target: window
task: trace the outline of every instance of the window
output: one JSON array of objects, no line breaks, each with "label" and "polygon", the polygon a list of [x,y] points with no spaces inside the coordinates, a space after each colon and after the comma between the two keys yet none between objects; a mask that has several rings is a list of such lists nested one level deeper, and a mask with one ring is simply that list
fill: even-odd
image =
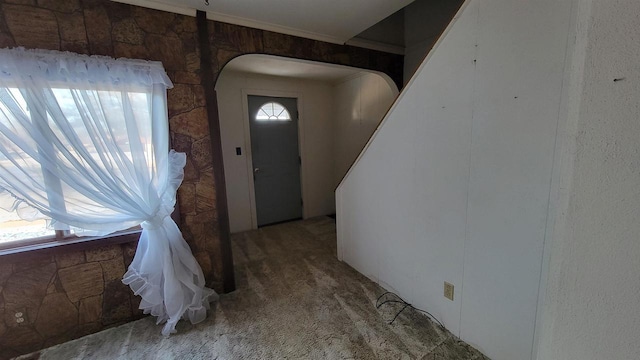
[{"label": "window", "polygon": [[[157,162],[168,159],[168,127],[166,115],[166,88],[171,85],[161,64],[136,60],[121,60],[38,50],[0,49],[0,250],[30,244],[86,235],[99,236],[136,227],[149,216],[142,214],[157,211],[157,205],[125,203],[144,200],[154,185],[162,184]],[[143,212],[133,216],[134,210]]]},{"label": "window", "polygon": [[122,281],[143,299],[139,308],[158,317],[158,323],[166,322],[162,332],[166,336],[174,332],[176,323],[182,318],[188,318],[193,324],[204,320],[209,303],[216,295],[214,291],[205,287],[204,275],[175,222],[170,216],[176,203],[176,192],[182,181],[187,155],[169,150],[169,136],[166,91],[172,85],[161,63],[137,60],[119,59],[40,50],[19,49],[0,49],[0,208],[13,211],[22,219],[50,218],[50,226],[58,232],[72,232],[76,235],[104,236],[140,225],[139,248]]},{"label": "window", "polygon": [[256,121],[290,121],[291,119],[290,115],[284,106],[278,103],[274,102],[270,102],[263,105],[259,110],[256,116]]},{"label": "window", "polygon": [[[8,87],[0,87],[0,124],[10,128],[15,128],[18,114],[27,117],[30,122],[47,128],[52,134],[51,138],[40,141],[36,147],[38,156],[44,153],[57,153],[54,141],[60,141],[59,146],[75,154],[75,158],[82,158],[82,151],[90,155],[85,161],[92,160],[100,164],[101,158],[109,155],[104,143],[96,142],[92,132],[106,131],[112,133],[112,145],[122,149],[125,157],[132,161],[132,149],[129,145],[129,135],[127,131],[126,117],[119,114],[119,110],[125,107],[124,103],[128,103],[136,123],[137,136],[146,148],[144,152],[147,158],[151,155],[151,120],[148,106],[151,102],[151,94],[139,91],[124,92],[95,89],[90,90],[59,87],[39,90],[49,95],[49,104],[45,106],[46,111],[32,111],[40,106],[38,97],[24,88]],[[52,223],[51,218],[32,209],[23,207],[22,212],[26,211],[31,213],[19,215],[19,209],[8,211],[0,208],[0,248],[10,247],[15,244],[27,242],[45,242],[52,239],[59,240],[71,237],[76,233],[73,227]],[[38,176],[30,179],[45,189],[47,204],[54,213],[66,213],[65,198],[83,196],[78,191],[54,176],[37,161],[37,157],[28,154],[14,143],[5,140],[2,144],[6,150],[0,153],[0,168],[7,169],[12,166],[11,162],[17,161],[23,166],[40,169]],[[94,117],[100,120],[92,124],[87,118],[100,107],[104,117]],[[99,204],[92,204],[94,211],[110,212]],[[55,120],[52,114],[58,111],[59,119]],[[105,164],[97,165],[106,171]],[[58,124],[59,120],[64,118],[64,124]],[[146,169],[150,172],[154,170],[148,165]],[[147,159],[147,164],[152,164],[151,159]]]}]

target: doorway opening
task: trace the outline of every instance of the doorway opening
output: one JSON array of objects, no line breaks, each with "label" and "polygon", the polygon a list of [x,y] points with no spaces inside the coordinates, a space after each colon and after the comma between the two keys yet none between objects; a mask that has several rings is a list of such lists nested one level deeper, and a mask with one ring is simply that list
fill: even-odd
[{"label": "doorway opening", "polygon": [[[367,142],[398,94],[398,88],[386,74],[350,67],[265,55],[251,54],[238,57],[230,61],[222,70],[216,84],[225,177],[231,234],[251,230],[271,223],[301,218],[306,219],[335,213],[335,188]],[[281,165],[283,173],[289,174],[287,178],[278,178],[272,172],[272,164],[279,157],[285,159]],[[294,105],[286,104],[287,99],[294,99]]]}]

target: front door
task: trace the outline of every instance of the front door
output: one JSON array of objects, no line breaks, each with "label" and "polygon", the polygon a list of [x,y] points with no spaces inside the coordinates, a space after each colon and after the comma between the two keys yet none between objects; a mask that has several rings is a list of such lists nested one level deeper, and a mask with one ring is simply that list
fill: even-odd
[{"label": "front door", "polygon": [[260,226],[302,218],[302,209],[300,171],[300,161],[298,143],[298,129],[297,102],[295,98],[270,97],[248,95],[248,104],[252,159],[257,220],[257,225]]}]

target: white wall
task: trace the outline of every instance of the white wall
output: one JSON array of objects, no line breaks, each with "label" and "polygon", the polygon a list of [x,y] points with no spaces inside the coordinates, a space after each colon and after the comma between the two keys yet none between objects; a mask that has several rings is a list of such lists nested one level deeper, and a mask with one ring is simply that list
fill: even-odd
[{"label": "white wall", "polygon": [[[298,98],[300,143],[302,162],[302,187],[304,206],[303,216],[306,218],[334,213],[334,190],[333,121],[331,111],[333,105],[332,86],[327,83],[316,81],[241,73],[225,70],[220,76],[216,85],[219,110],[224,164],[231,232],[239,232],[255,228],[254,213],[253,183],[251,175],[250,142],[248,135],[246,95],[258,95],[292,97]],[[242,156],[236,156],[235,147],[242,147]]]},{"label": "white wall", "polygon": [[362,150],[398,94],[396,86],[377,74],[363,72],[355,76],[351,76],[336,85],[333,90],[334,110],[334,143],[335,165],[334,174],[335,178],[334,187],[337,186]]},{"label": "white wall", "polygon": [[564,149],[561,158],[563,164],[558,202],[559,206],[554,234],[542,328],[538,353],[540,359],[586,360],[593,359],[639,359],[640,349],[640,119],[640,68],[638,64],[640,57],[640,2],[632,0],[613,1],[597,0],[578,1],[578,32],[572,65],[572,80]]},{"label": "white wall", "polygon": [[[495,360],[531,359],[532,355],[553,166],[556,134],[563,91],[563,78],[572,13],[572,1],[470,0],[466,4],[402,94],[337,191],[339,256],[353,267],[414,304],[431,312],[453,332]],[[443,297],[443,281],[455,284],[455,300],[450,301]]]}]

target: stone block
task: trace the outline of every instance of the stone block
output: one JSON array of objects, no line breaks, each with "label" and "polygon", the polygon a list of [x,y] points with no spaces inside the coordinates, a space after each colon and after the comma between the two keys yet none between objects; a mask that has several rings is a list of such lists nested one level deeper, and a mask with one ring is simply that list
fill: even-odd
[{"label": "stone block", "polygon": [[77,329],[75,336],[77,338],[81,337],[98,332],[103,329],[103,328],[102,324],[98,322],[94,322],[94,323],[81,324]]},{"label": "stone block", "polygon": [[181,214],[196,214],[196,206],[195,189],[195,185],[191,184],[182,184],[178,190],[178,204]]},{"label": "stone block", "polygon": [[295,47],[295,42],[293,37],[278,33],[269,31],[264,31],[263,35],[264,47],[264,52],[272,54],[284,54],[289,53],[291,49]]},{"label": "stone block", "polygon": [[[196,33],[181,33],[177,35],[183,43],[183,50],[185,54],[190,54],[194,53],[197,54],[197,59],[200,59],[199,50],[199,39]],[[196,70],[198,69],[192,68],[188,68],[191,70]]]},{"label": "stone block", "polygon": [[54,278],[48,286],[46,292],[47,296],[49,294],[52,294],[58,292],[56,287],[55,276]]},{"label": "stone block", "polygon": [[[117,22],[124,19],[130,18],[133,16],[133,12],[136,7],[131,5],[113,1],[93,0],[83,0],[84,5],[85,7],[94,6],[101,6],[105,8],[108,15],[112,22]],[[88,5],[87,1],[93,2],[96,5]]]},{"label": "stone block", "polygon": [[170,126],[171,130],[178,134],[186,135],[194,139],[201,139],[209,135],[209,128],[206,108],[200,107],[190,111],[174,116],[170,120]]},{"label": "stone block", "polygon": [[35,5],[36,1],[37,0],[5,0],[6,3],[16,4],[23,5]]},{"label": "stone block", "polygon": [[[141,28],[146,32],[156,34],[165,34],[168,28],[173,22],[176,16],[175,14],[169,12],[154,10],[152,10],[145,8],[134,7],[134,17],[137,24]],[[191,20],[195,22],[195,19]]]},{"label": "stone block", "polygon": [[263,52],[263,31],[246,27],[219,22],[214,22],[212,27],[209,23],[209,27],[214,29],[212,43],[218,47],[227,50],[246,53],[259,53]]},{"label": "stone block", "polygon": [[75,13],[71,14],[57,14],[57,19],[59,27],[60,36],[63,41],[74,43],[78,43],[87,44],[87,39],[86,30],[84,22],[84,16],[80,13]]},{"label": "stone block", "polygon": [[23,254],[22,253],[19,261],[14,261],[13,266],[14,272],[18,272],[29,269],[41,267],[44,267],[53,262],[53,258],[50,254],[38,252],[27,252]]},{"label": "stone block", "polygon": [[209,274],[211,273],[213,268],[210,255],[206,252],[199,252],[195,254],[195,257],[202,270],[204,274]]},{"label": "stone block", "polygon": [[35,328],[43,337],[47,338],[62,334],[76,327],[78,322],[78,312],[75,306],[72,304],[64,293],[55,293],[46,296],[43,301],[41,307],[38,317],[35,323]]},{"label": "stone block", "polygon": [[171,145],[174,150],[178,152],[183,152],[189,154],[191,153],[192,142],[192,138],[189,136],[181,134],[174,133],[172,137],[172,141]]},{"label": "stone block", "polygon": [[186,70],[190,72],[200,71],[200,56],[199,52],[191,52],[186,54],[185,58],[186,64]]},{"label": "stone block", "polygon": [[21,307],[34,309],[36,313],[46,293],[47,288],[56,270],[55,264],[51,263],[42,267],[16,272],[9,277],[6,282],[2,294],[4,298],[6,307],[16,308]]},{"label": "stone block", "polygon": [[220,243],[220,234],[219,227],[217,222],[209,222],[205,227],[205,250],[212,254],[220,253],[219,249]]},{"label": "stone block", "polygon": [[114,42],[114,57],[118,58],[139,59],[148,59],[149,57],[148,49],[143,45],[135,45],[124,43]]},{"label": "stone block", "polygon": [[206,97],[204,87],[200,85],[195,85],[197,86],[193,86],[193,90],[195,98],[195,105],[198,106],[206,106]]},{"label": "stone block", "polygon": [[0,337],[0,349],[5,347],[10,348],[20,353],[26,353],[34,350],[40,348],[44,341],[41,335],[36,332],[32,327],[19,327],[7,332],[6,336]]},{"label": "stone block", "polygon": [[194,164],[194,163],[191,159],[187,158],[187,161],[184,170],[184,176],[183,183],[187,183],[196,181],[199,177],[199,171]]},{"label": "stone block", "polygon": [[132,313],[134,317],[139,317],[143,315],[143,311],[139,308],[142,298],[139,296],[134,295],[131,291],[130,297],[131,307]]},{"label": "stone block", "polygon": [[112,33],[112,38],[114,41],[136,45],[140,45],[144,43],[145,36],[145,32],[140,28],[132,18],[127,18],[113,24]]},{"label": "stone block", "polygon": [[210,137],[207,136],[194,142],[192,146],[191,154],[191,158],[198,169],[203,169],[208,168],[212,166],[212,151]]},{"label": "stone block", "polygon": [[0,48],[10,47],[14,47],[15,46],[15,42],[11,36],[11,35],[3,33],[0,33]]},{"label": "stone block", "polygon": [[177,15],[175,20],[172,26],[172,30],[177,33],[181,33],[185,32],[189,33],[193,33],[197,32],[197,22],[195,17],[179,15]]},{"label": "stone block", "polygon": [[85,54],[89,55],[88,44],[89,43],[83,42],[70,42],[62,41],[61,43],[60,50],[63,51],[67,51],[76,53],[81,54]]},{"label": "stone block", "polygon": [[92,263],[82,264],[59,270],[58,273],[62,286],[66,292],[70,300],[75,303],[84,298],[102,294],[104,289],[104,284],[102,272],[102,269],[99,263],[94,262]]},{"label": "stone block", "polygon": [[237,51],[225,49],[218,49],[216,53],[216,63],[212,64],[212,68],[214,72],[219,70],[230,61],[236,57],[237,57],[243,54]]},{"label": "stone block", "polygon": [[85,255],[84,251],[73,251],[75,252],[61,253],[55,255],[55,260],[58,268],[64,268],[75,265],[80,264],[85,262]]},{"label": "stone block", "polygon": [[91,51],[96,54],[109,55],[113,50],[111,34],[111,22],[107,13],[103,6],[92,8],[85,8],[83,12],[87,35]]},{"label": "stone block", "polygon": [[185,70],[185,59],[181,41],[177,38],[168,37],[152,34],[148,34],[145,41],[145,44],[149,52],[150,60],[157,60],[162,62],[165,69],[170,70]]},{"label": "stone block", "polygon": [[209,225],[213,221],[215,221],[215,213],[211,211],[206,212],[201,212],[196,215],[186,215],[184,225],[188,226],[194,232],[194,236],[197,233],[201,233],[206,230],[198,231],[197,227],[200,226]]},{"label": "stone block", "polygon": [[[213,177],[213,170],[203,171],[201,174],[200,181],[196,185],[196,199],[198,212],[205,211],[215,208],[216,195],[214,178]],[[209,205],[206,209],[201,209],[200,207],[203,202]]]},{"label": "stone block", "polygon": [[11,263],[5,262],[1,263],[0,264],[0,286],[2,286],[8,278],[9,278],[13,271],[13,267]]},{"label": "stone block", "polygon": [[102,294],[97,296],[90,297],[81,300],[79,304],[79,324],[85,324],[99,321],[101,317],[102,313]]},{"label": "stone block", "polygon": [[132,316],[130,300],[130,289],[120,281],[113,281],[106,284],[103,301],[102,323],[105,325],[113,324],[121,321],[130,319]]},{"label": "stone block", "polygon": [[123,261],[123,256],[119,256],[113,259],[100,262],[103,270],[103,277],[105,282],[109,282],[115,280],[121,280],[125,272],[124,262]]},{"label": "stone block", "polygon": [[86,251],[86,256],[87,262],[101,261],[108,260],[118,257],[121,257],[122,253],[122,248],[118,245],[110,245],[108,246],[102,247],[89,250]]},{"label": "stone block", "polygon": [[38,0],[38,6],[44,8],[57,11],[59,12],[70,13],[75,11],[80,10],[80,4],[79,0]]},{"label": "stone block", "polygon": [[4,310],[0,310],[0,338],[6,334],[7,330],[7,328],[4,321]]},{"label": "stone block", "polygon": [[54,49],[59,49],[60,45],[60,38],[58,30],[58,25],[54,13],[49,10],[27,6],[6,4],[2,6],[5,13],[5,20],[12,35],[17,44],[29,48]]},{"label": "stone block", "polygon": [[194,103],[195,97],[191,85],[179,84],[175,84],[173,88],[167,91],[167,99],[169,116],[173,116],[177,114],[192,110],[194,107]]},{"label": "stone block", "polygon": [[131,263],[132,262],[136,252],[137,248],[137,242],[133,243],[127,243],[122,245],[123,251],[123,255],[124,263],[125,267],[128,267]]},{"label": "stone block", "polygon": [[[196,72],[186,71],[176,71],[173,80],[174,84],[176,83],[191,84],[200,84],[201,80],[199,74]],[[198,71],[199,71],[199,66],[198,68],[197,72]]]}]

